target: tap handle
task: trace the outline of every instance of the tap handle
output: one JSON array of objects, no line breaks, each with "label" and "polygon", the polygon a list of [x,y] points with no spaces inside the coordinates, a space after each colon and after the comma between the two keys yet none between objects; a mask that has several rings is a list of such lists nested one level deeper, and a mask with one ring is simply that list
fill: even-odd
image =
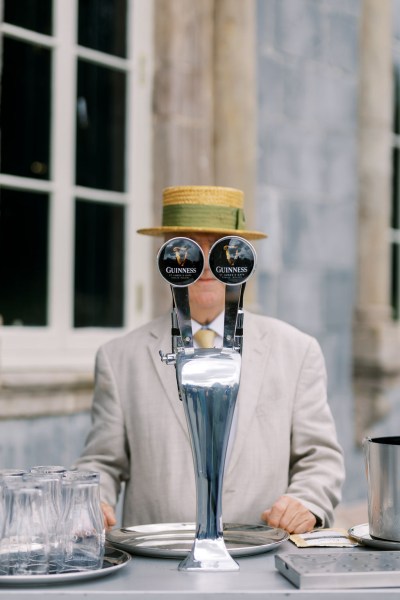
[{"label": "tap handle", "polygon": [[237,348],[241,353],[243,333],[243,298],[246,281],[253,275],[256,265],[256,253],[252,245],[246,240],[237,236],[227,236],[218,240],[212,247],[209,254],[209,262],[210,270],[217,279],[226,285],[225,298],[224,347]]},{"label": "tap handle", "polygon": [[177,352],[179,348],[193,348],[193,341],[188,286],[194,283],[201,275],[204,269],[204,255],[200,246],[193,240],[183,237],[176,237],[165,242],[158,252],[157,261],[161,276],[170,284],[173,301],[173,305],[171,314],[172,324],[171,333],[173,354]]}]

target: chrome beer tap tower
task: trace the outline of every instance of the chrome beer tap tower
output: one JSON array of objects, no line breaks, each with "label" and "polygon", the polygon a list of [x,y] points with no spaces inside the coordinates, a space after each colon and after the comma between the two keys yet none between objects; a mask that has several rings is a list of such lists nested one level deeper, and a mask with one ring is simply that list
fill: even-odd
[{"label": "chrome beer tap tower", "polygon": [[166,242],[160,249],[157,259],[161,275],[170,285],[173,299],[172,316],[172,352],[165,354],[160,351],[161,360],[167,364],[175,365],[179,397],[183,403],[191,442],[195,472],[197,511],[196,534],[191,551],[178,567],[181,571],[234,571],[240,568],[228,552],[223,537],[222,508],[222,490],[225,461],[229,437],[240,381],[243,334],[243,296],[246,283],[255,270],[256,260],[255,250],[247,240],[233,235],[219,239],[212,247],[208,257],[209,267],[214,276],[225,285],[225,307],[223,348],[194,348],[188,288],[200,278],[204,269],[205,259],[202,249],[195,241],[185,237],[176,237]]}]

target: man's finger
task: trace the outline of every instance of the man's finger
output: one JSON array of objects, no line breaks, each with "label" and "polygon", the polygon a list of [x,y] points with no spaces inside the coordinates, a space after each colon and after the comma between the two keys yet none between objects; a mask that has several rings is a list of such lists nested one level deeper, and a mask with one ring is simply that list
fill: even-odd
[{"label": "man's finger", "polygon": [[281,496],[272,506],[272,507],[263,513],[262,518],[267,521],[270,526],[275,527],[281,527],[280,523],[281,523],[282,518],[286,511],[290,500],[290,498],[286,496]]},{"label": "man's finger", "polygon": [[293,515],[292,519],[286,523],[282,523],[282,527],[291,534],[298,533],[304,533],[309,531],[315,527],[316,523],[316,518],[311,512],[306,509],[298,512]]},{"label": "man's finger", "polygon": [[316,518],[301,502],[294,498],[287,496],[283,496],[275,502],[273,506],[262,513],[261,518],[269,525],[273,527],[278,527],[284,529],[290,533],[304,533],[311,530],[316,524]]},{"label": "man's finger", "polygon": [[116,519],[114,509],[109,505],[105,503],[101,503],[101,507],[102,509],[105,527],[106,529],[110,529],[111,527],[115,526],[116,523]]}]

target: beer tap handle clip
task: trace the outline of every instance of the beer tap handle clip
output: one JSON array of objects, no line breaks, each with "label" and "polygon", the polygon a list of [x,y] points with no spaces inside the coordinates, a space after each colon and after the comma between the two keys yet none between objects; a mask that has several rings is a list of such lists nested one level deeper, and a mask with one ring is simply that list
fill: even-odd
[{"label": "beer tap handle clip", "polygon": [[203,272],[205,263],[203,251],[195,241],[188,238],[175,237],[165,242],[158,252],[157,260],[160,274],[170,285],[173,303],[171,314],[171,331],[172,353],[165,354],[160,352],[161,360],[167,364],[176,364],[176,353],[193,350],[193,339],[189,299],[188,287],[200,278]]},{"label": "beer tap handle clip", "polygon": [[256,265],[256,254],[252,245],[246,240],[237,236],[227,236],[220,239],[211,247],[209,255],[209,267],[215,278],[226,285],[225,296],[225,313],[223,346],[237,351],[241,354],[243,339],[243,298],[246,282],[253,275]]}]

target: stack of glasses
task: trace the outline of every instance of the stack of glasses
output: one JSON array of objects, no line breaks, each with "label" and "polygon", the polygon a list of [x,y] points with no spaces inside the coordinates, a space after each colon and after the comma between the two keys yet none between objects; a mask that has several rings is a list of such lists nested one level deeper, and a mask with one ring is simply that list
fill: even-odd
[{"label": "stack of glasses", "polygon": [[95,472],[68,470],[60,466],[37,466],[28,471],[20,470],[0,470],[0,576],[9,575],[41,575],[101,569],[103,562],[105,539],[104,521],[100,505],[99,482],[99,474]]}]

